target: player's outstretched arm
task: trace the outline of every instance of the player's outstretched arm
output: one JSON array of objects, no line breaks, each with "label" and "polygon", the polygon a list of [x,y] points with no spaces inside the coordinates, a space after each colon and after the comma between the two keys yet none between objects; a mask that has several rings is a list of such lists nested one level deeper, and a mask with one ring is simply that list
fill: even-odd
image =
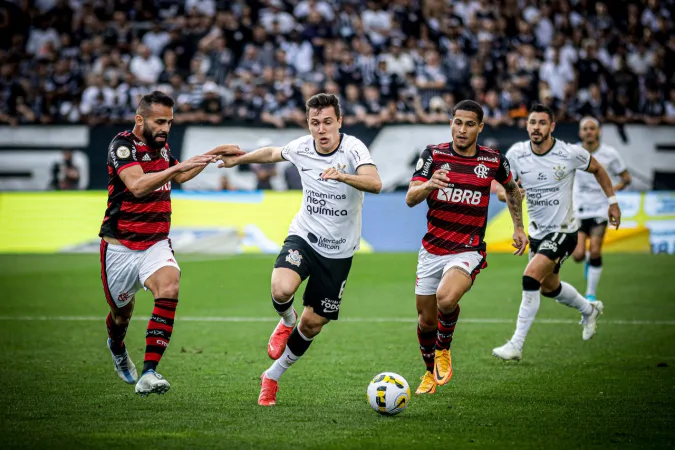
[{"label": "player's outstretched arm", "polygon": [[586,171],[593,174],[596,180],[609,200],[609,206],[608,215],[610,224],[615,226],[618,230],[621,219],[621,214],[612,184],[611,179],[604,168],[595,158],[591,156],[591,160]]},{"label": "player's outstretched arm", "polygon": [[423,201],[436,189],[443,189],[447,187],[450,180],[447,176],[447,170],[436,170],[428,181],[424,182],[420,180],[411,181],[406,197],[406,204],[412,208]]},{"label": "player's outstretched arm", "polygon": [[196,168],[203,168],[208,164],[217,161],[213,155],[198,155],[185,161],[175,165],[163,171],[154,173],[144,173],[140,165],[132,165],[118,174],[129,191],[137,198],[146,196],[173,179],[178,174],[184,173]]},{"label": "player's outstretched arm", "polygon": [[512,246],[515,248],[514,255],[522,255],[525,251],[528,243],[528,239],[524,231],[522,207],[522,199],[521,190],[517,183],[512,178],[501,188],[511,216],[513,221],[514,230],[513,237],[513,242]]},{"label": "player's outstretched arm", "polygon": [[368,164],[358,167],[356,175],[342,173],[333,167],[330,167],[324,170],[321,175],[322,179],[327,180],[333,179],[347,184],[361,191],[373,193],[377,194],[380,193],[382,185],[377,168],[373,165]]},{"label": "player's outstretched arm", "polygon": [[216,157],[221,161],[218,166],[220,168],[230,168],[242,164],[259,163],[263,164],[268,163],[275,163],[284,161],[282,154],[282,147],[264,147],[248,153],[244,153],[241,155],[227,156],[223,155]]},{"label": "player's outstretched arm", "polygon": [[[210,155],[215,157],[224,156],[239,156],[246,153],[237,145],[231,144],[225,144],[216,147],[213,149],[205,153],[204,155]],[[204,170],[205,166],[192,168],[190,171],[178,174],[174,177],[174,181],[181,183],[188,181],[195,177]]]}]

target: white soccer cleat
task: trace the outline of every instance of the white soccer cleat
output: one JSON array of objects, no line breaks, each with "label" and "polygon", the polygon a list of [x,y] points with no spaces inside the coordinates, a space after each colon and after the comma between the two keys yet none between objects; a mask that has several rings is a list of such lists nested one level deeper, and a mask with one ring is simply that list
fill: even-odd
[{"label": "white soccer cleat", "polygon": [[111,339],[107,339],[107,344],[112,356],[115,371],[122,380],[129,384],[134,384],[137,380],[137,371],[135,365],[131,360],[125,347],[123,354],[117,355],[114,353],[111,347]]},{"label": "white soccer cleat", "polygon": [[583,329],[582,336],[583,340],[589,340],[595,335],[597,327],[597,320],[600,315],[603,314],[604,306],[601,301],[596,301],[591,303],[593,310],[589,315],[582,315],[582,319],[581,324],[583,325]]},{"label": "white soccer cleat", "polygon": [[509,340],[505,345],[493,349],[492,355],[506,361],[515,360],[520,361],[522,358],[522,349],[520,349]]},{"label": "white soccer cleat", "polygon": [[167,392],[170,388],[169,382],[153,370],[149,370],[142,374],[135,387],[135,393],[144,397],[152,393],[163,394]]}]

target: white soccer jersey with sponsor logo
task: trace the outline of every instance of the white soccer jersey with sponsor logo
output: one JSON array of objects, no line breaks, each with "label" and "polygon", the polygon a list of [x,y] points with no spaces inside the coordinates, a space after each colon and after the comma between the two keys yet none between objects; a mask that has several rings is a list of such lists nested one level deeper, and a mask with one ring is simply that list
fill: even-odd
[{"label": "white soccer jersey with sponsor logo", "polygon": [[[593,175],[582,171],[578,171],[574,185],[574,202],[577,218],[581,219],[594,218],[607,218],[609,204],[607,198],[602,189]],[[626,166],[618,151],[612,147],[602,144],[591,154],[607,171],[614,185],[620,180],[620,174],[626,170]]]},{"label": "white soccer jersey with sponsor logo", "polygon": [[586,170],[590,164],[590,153],[578,145],[570,144],[556,139],[551,149],[545,155],[537,155],[531,149],[529,140],[514,144],[506,154],[513,174],[519,180],[526,193],[529,221],[528,232],[531,238],[540,239],[552,232],[562,232],[567,233],[576,231],[578,227],[573,208],[573,185],[577,169]]},{"label": "white soccer jersey with sponsor logo", "polygon": [[345,183],[334,180],[323,181],[320,176],[326,168],[333,167],[342,173],[355,175],[358,167],[366,165],[375,165],[365,144],[353,136],[341,134],[340,142],[336,150],[329,154],[320,154],[315,150],[314,141],[310,134],[291,142],[282,149],[282,157],[296,166],[301,176],[303,187],[303,202],[300,210],[295,216],[289,228],[289,235],[297,235],[304,239],[320,254],[329,258],[350,258],[360,245],[362,222],[363,193]]}]

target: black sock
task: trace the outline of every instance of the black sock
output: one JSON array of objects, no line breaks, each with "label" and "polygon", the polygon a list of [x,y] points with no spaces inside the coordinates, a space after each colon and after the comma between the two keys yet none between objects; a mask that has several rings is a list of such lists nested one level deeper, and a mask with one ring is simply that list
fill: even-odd
[{"label": "black sock", "polygon": [[158,363],[157,361],[145,361],[143,367],[142,373],[144,373],[148,371],[149,370],[156,370]]},{"label": "black sock", "polygon": [[312,339],[308,340],[300,334],[298,327],[296,326],[293,330],[287,342],[287,346],[292,353],[298,357],[302,356],[307,350],[312,343]]},{"label": "black sock", "polygon": [[292,307],[294,299],[294,295],[288,302],[282,303],[281,303],[274,299],[273,295],[272,297],[272,302],[274,307],[277,312],[281,315],[285,312],[289,310],[288,309]]}]

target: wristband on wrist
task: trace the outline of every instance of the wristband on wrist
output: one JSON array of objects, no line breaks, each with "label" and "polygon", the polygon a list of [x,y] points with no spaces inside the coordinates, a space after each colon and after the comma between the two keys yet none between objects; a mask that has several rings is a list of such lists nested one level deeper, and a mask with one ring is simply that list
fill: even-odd
[{"label": "wristband on wrist", "polygon": [[608,197],[608,200],[610,205],[614,204],[618,204],[618,201],[616,196],[610,196],[612,197]]}]

